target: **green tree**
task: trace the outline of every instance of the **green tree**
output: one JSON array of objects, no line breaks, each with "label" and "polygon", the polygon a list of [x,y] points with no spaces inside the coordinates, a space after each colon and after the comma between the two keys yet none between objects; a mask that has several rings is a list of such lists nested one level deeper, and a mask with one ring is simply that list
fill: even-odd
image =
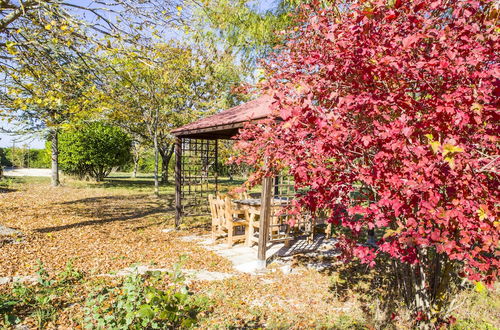
[{"label": "green tree", "polygon": [[[173,153],[174,139],[170,131],[195,119],[206,113],[222,109],[234,104],[236,100],[230,88],[241,80],[239,71],[231,59],[226,58],[223,54],[214,54],[184,46],[173,46],[162,44],[157,44],[149,48],[156,50],[149,53],[148,60],[140,56],[122,56],[122,54],[109,54],[107,57],[113,68],[107,77],[106,94],[109,98],[109,107],[106,117],[145,143],[151,145],[155,151],[156,167],[160,166],[159,157],[162,157],[162,167],[163,181],[168,182],[168,166]],[[155,192],[158,193],[159,179],[159,170],[155,168]]]},{"label": "green tree", "polygon": [[[185,0],[185,6],[189,8],[190,18],[189,24],[184,26],[185,31],[190,35],[195,42],[222,52],[233,54],[234,58],[245,68],[245,74],[253,78],[259,78],[259,71],[255,70],[259,65],[259,61],[265,58],[275,47],[284,43],[284,31],[293,27],[296,21],[293,14],[299,6],[313,2],[312,0],[280,0],[271,2],[263,1],[239,0]],[[326,6],[336,4],[336,0],[321,0],[321,5]]]},{"label": "green tree", "polygon": [[88,175],[97,181],[101,181],[108,176],[113,168],[127,164],[131,158],[131,138],[121,129],[102,122],[90,122],[92,123],[81,124],[69,129],[63,131],[60,135],[60,162],[62,170],[66,173],[74,175],[82,178]]},{"label": "green tree", "polygon": [[98,80],[91,68],[97,65],[82,60],[77,54],[64,52],[59,44],[53,42],[46,36],[40,36],[41,40],[45,38],[46,52],[35,52],[30,55],[20,52],[15,66],[4,72],[4,78],[1,83],[3,88],[0,94],[0,101],[1,107],[0,114],[16,124],[16,132],[22,133],[45,132],[51,140],[52,152],[52,186],[59,186],[58,167],[58,135],[61,128],[76,118],[86,116],[88,112],[95,111],[100,94],[96,84]]},{"label": "green tree", "polygon": [[2,77],[0,114],[15,122],[20,126],[14,132],[20,134],[44,131],[52,141],[52,183],[55,187],[59,184],[58,171],[58,131],[66,124],[74,120],[74,113],[85,114],[91,101],[98,94],[97,90],[92,91],[102,74],[101,70],[106,67],[105,62],[96,63],[104,50],[117,50],[126,53],[125,46],[142,44],[153,36],[161,36],[182,18],[177,12],[178,1],[134,0],[89,1],[86,5],[73,1],[49,0],[1,0],[0,13],[0,69]]},{"label": "green tree", "polygon": [[[65,51],[77,52],[80,57],[94,56],[88,48],[116,49],[125,44],[133,44],[140,43],[143,37],[149,38],[162,33],[173,25],[178,24],[183,17],[176,8],[181,1],[175,0],[166,1],[150,0],[103,0],[81,1],[45,0],[1,0],[0,10],[0,65],[6,65],[16,60],[16,54],[20,52],[28,55],[34,52],[43,52],[48,46],[39,39],[40,35],[49,35],[53,42],[61,44]],[[84,47],[74,47],[78,43],[86,45]]]}]

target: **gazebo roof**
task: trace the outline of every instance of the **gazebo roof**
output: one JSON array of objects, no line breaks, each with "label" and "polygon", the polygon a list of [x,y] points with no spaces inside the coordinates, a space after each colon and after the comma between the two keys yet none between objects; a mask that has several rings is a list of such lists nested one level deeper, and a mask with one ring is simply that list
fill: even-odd
[{"label": "gazebo roof", "polygon": [[218,138],[223,138],[228,139],[238,134],[239,129],[243,127],[246,122],[263,119],[271,115],[271,105],[274,99],[270,96],[265,94],[253,100],[213,115],[196,121],[176,129],[172,131],[172,134],[178,137],[187,138],[213,139]]}]

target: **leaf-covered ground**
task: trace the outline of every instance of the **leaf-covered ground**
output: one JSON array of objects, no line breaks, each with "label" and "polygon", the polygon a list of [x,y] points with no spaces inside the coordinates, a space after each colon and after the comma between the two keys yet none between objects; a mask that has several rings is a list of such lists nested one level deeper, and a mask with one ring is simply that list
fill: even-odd
[{"label": "leaf-covered ground", "polygon": [[[85,297],[97,283],[104,280],[93,275],[112,272],[137,264],[153,265],[157,268],[170,268],[183,254],[188,256],[184,268],[223,272],[234,272],[229,261],[190,242],[183,241],[181,236],[209,233],[204,221],[192,222],[181,231],[165,233],[160,230],[173,227],[172,187],[163,187],[161,200],[151,195],[151,181],[116,178],[98,184],[67,180],[63,187],[51,188],[47,179],[18,178],[0,186],[0,224],[24,232],[14,243],[0,240],[0,277],[18,275],[33,275],[40,261],[51,274],[62,272],[70,261],[74,268],[85,273],[86,280],[73,288],[74,293],[65,298],[68,302],[58,306],[57,319],[48,323],[48,327],[74,328],[79,326]],[[212,305],[200,324],[200,328],[260,327],[277,328],[314,328],[363,329],[381,327],[381,311],[368,294],[371,289],[362,279],[350,284],[333,273],[326,274],[304,269],[299,274],[285,275],[278,270],[261,276],[241,274],[222,281],[195,281],[190,286],[192,291],[208,297]],[[464,296],[462,308],[457,311],[457,318],[464,329],[489,325],[499,327],[500,302],[498,290]],[[400,315],[391,326],[406,328],[405,315]],[[36,328],[35,319],[24,323]],[[0,286],[0,292],[9,290],[9,286]]]},{"label": "leaf-covered ground", "polygon": [[230,262],[176,237],[188,233],[172,234],[162,233],[161,229],[171,227],[173,214],[172,207],[172,194],[166,194],[162,199],[156,199],[149,193],[120,187],[107,189],[101,186],[85,185],[80,187],[68,184],[62,187],[53,188],[43,181],[14,184],[10,190],[0,194],[0,223],[8,227],[17,229],[25,233],[18,244],[4,244],[0,251],[0,276],[31,274],[40,260],[49,271],[61,270],[69,260],[76,268],[98,273],[104,273],[121,269],[136,263],[151,264],[161,267],[169,267],[183,254],[189,254],[187,268],[224,271],[230,269]]}]

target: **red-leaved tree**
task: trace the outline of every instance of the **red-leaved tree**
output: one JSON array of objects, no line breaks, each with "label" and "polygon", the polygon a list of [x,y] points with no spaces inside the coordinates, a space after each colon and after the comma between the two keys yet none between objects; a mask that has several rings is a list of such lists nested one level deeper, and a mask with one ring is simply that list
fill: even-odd
[{"label": "red-leaved tree", "polygon": [[[441,312],[450,298],[447,293],[459,277],[491,284],[497,279],[499,270],[499,142],[498,137],[500,80],[498,10],[493,1],[448,0],[385,1],[359,1],[322,10],[317,6],[304,7],[299,14],[298,28],[290,31],[287,43],[265,62],[269,76],[266,86],[275,97],[275,116],[281,119],[250,126],[240,134],[240,160],[257,168],[253,182],[284,169],[294,176],[298,195],[294,204],[297,213],[304,211],[327,213],[329,221],[347,230],[337,238],[345,256],[358,258],[365,263],[389,262],[394,268],[396,281],[395,290],[400,291],[407,304],[429,320]],[[376,229],[377,247],[359,244],[367,229]]]}]

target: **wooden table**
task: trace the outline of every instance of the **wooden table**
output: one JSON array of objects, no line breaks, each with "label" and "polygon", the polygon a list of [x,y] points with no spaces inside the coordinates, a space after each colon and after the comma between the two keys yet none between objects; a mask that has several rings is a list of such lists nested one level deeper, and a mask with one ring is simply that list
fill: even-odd
[{"label": "wooden table", "polygon": [[[254,228],[260,223],[256,219],[257,216],[260,216],[261,210],[261,199],[241,199],[239,200],[233,200],[234,203],[238,205],[241,209],[245,210],[246,215],[248,223],[249,223],[248,232],[246,236],[245,243],[247,246],[251,246],[253,242],[258,242],[258,238],[254,238]],[[283,207],[289,204],[290,200],[287,198],[282,198],[276,197],[272,199],[272,209]]]}]

